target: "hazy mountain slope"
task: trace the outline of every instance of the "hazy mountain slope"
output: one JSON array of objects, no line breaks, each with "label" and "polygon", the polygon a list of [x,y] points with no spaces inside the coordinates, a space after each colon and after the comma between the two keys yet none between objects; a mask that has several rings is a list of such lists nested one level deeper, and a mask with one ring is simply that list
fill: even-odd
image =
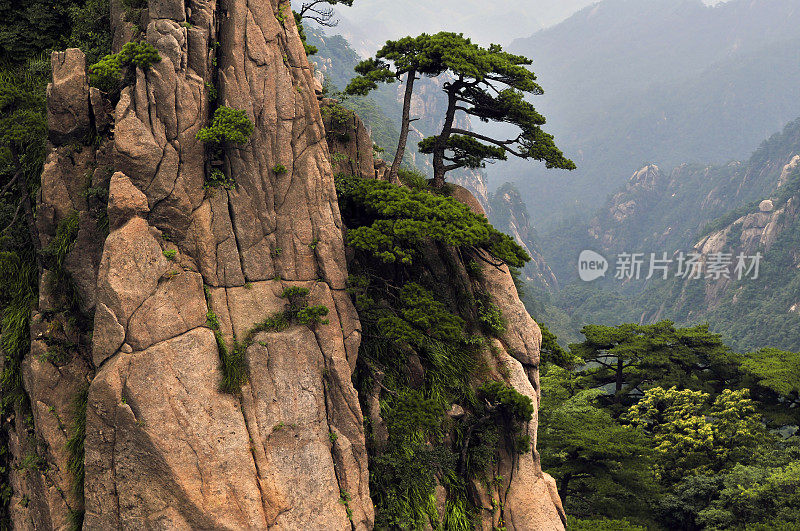
[{"label": "hazy mountain slope", "polygon": [[706,166],[695,164],[682,164],[668,173],[653,165],[644,167],[633,175],[624,189],[614,194],[603,209],[591,219],[589,233],[605,251],[673,250],[691,243],[710,221],[762,198],[776,189],[785,167],[800,150],[800,119],[786,126],[782,132],[773,136],[760,147],[747,162],[732,162],[723,166]]},{"label": "hazy mountain slope", "polygon": [[542,255],[539,242],[539,236],[531,224],[530,215],[517,187],[509,183],[505,183],[496,190],[489,198],[490,212],[489,219],[494,227],[512,236],[528,253],[533,259],[523,267],[521,272],[522,280],[530,283],[538,289],[549,291],[558,288],[558,282],[554,273],[550,268]]},{"label": "hazy mountain slope", "polygon": [[[399,122],[396,117],[400,116],[401,108],[396,97],[396,87],[384,85],[367,97],[353,97],[348,99],[348,105],[369,125],[374,142],[388,151],[387,156],[393,157],[399,135]],[[329,91],[340,91],[344,89],[355,74],[353,69],[361,59],[344,38],[338,35],[328,36],[320,29],[309,25],[306,31],[309,44],[318,48],[318,53],[310,57],[310,61],[315,63],[317,72],[321,73],[328,84]]]},{"label": "hazy mountain slope", "polygon": [[624,183],[623,177],[648,161],[667,169],[686,160],[720,163],[745,155],[748,149],[800,112],[800,102],[795,93],[800,80],[800,7],[794,0],[736,0],[710,8],[698,0],[608,0],[585,9],[561,24],[511,44],[512,50],[532,57],[546,96],[537,99],[537,105],[549,119],[548,130],[555,134],[560,146],[580,165],[577,172],[544,175],[544,171],[514,163],[497,167],[491,176],[498,180],[516,180],[538,221],[598,206],[607,192]]},{"label": "hazy mountain slope", "polygon": [[[800,118],[762,144],[746,163],[733,162],[723,166],[684,164],[667,173],[652,164],[641,169],[597,211],[589,222],[567,221],[541,238],[543,254],[564,287],[535,314],[566,338],[588,323],[652,322],[668,318],[684,325],[707,321],[737,349],[747,350],[769,345],[792,350],[800,349],[800,274],[798,270],[800,241]],[[614,279],[615,257],[624,252],[659,253],[689,252],[695,248],[707,257],[718,252],[751,256],[760,251],[765,257],[759,279],[727,280],[669,278],[665,281],[622,282]],[[611,263],[606,279],[586,284],[577,279],[577,256],[583,248],[601,252]]]}]

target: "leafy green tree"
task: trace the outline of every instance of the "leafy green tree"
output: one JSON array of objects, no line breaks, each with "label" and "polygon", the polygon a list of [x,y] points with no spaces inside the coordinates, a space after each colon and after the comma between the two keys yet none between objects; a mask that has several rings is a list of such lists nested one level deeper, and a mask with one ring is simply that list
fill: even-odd
[{"label": "leafy green tree", "polygon": [[546,325],[538,322],[542,335],[542,340],[540,352],[541,356],[540,360],[542,365],[552,363],[560,367],[571,369],[584,361],[570,351],[561,347],[556,336],[549,329]]},{"label": "leafy green tree", "polygon": [[[157,49],[147,42],[128,42],[123,47],[121,51],[115,54],[109,54],[103,57],[96,63],[90,66],[90,80],[92,84],[108,92],[112,92],[119,89],[119,84],[122,79],[123,69],[127,67],[136,67],[146,70],[154,63],[162,61]],[[129,75],[133,74],[132,70]]]},{"label": "leafy green tree", "polygon": [[609,388],[614,391],[611,399],[617,412],[632,404],[650,387],[654,386],[687,388],[718,392],[735,380],[736,374],[734,357],[719,335],[710,333],[707,325],[684,328],[677,328],[669,320],[650,325],[625,324],[617,326],[588,325],[581,330],[586,339],[582,343],[569,345],[573,354],[583,359],[588,365],[583,374],[590,388]]},{"label": "leafy green tree", "polygon": [[742,356],[740,367],[745,374],[744,384],[753,389],[754,396],[761,404],[772,425],[778,427],[788,425],[800,425],[800,353],[794,353],[772,348],[766,348]]},{"label": "leafy green tree", "polygon": [[767,437],[755,404],[750,398],[747,390],[725,390],[712,400],[709,394],[701,391],[681,390],[674,387],[667,389],[656,387],[646,391],[642,399],[620,418],[642,428],[653,436],[656,451],[661,457],[657,470],[663,481],[670,483],[687,475],[719,471],[752,456],[755,448],[765,442]]},{"label": "leafy green tree", "polygon": [[[421,74],[432,76],[449,75],[442,87],[449,100],[441,134],[420,141],[420,153],[433,154],[434,186],[441,189],[447,172],[464,167],[476,168],[484,166],[486,161],[506,160],[508,153],[521,158],[544,161],[548,168],[574,169],[575,165],[555,146],[553,137],[540,129],[546,120],[525,98],[525,94],[540,95],[544,91],[536,82],[536,75],[525,67],[533,62],[524,57],[504,52],[498,44],[483,49],[461,34],[442,32],[432,35],[425,34],[388,42],[374,57],[362,62],[355,68],[359,74],[348,87],[347,92],[362,95],[377,87],[377,82],[392,82],[406,75],[406,87],[398,152],[402,154],[405,146],[410,120],[409,112],[415,76]],[[520,130],[516,138],[501,140],[455,127],[456,112],[461,112],[485,122],[493,121],[510,124]]]},{"label": "leafy green tree", "polygon": [[643,516],[647,511],[648,502],[655,488],[650,467],[653,449],[644,432],[632,426],[620,425],[597,401],[600,390],[580,390],[578,377],[574,372],[549,364],[543,372],[541,380],[542,398],[539,415],[539,436],[538,443],[543,469],[556,479],[564,506],[570,514],[583,517]]},{"label": "leafy green tree", "polygon": [[32,195],[38,186],[38,181],[44,157],[46,134],[46,122],[44,110],[44,85],[41,81],[42,76],[36,62],[31,62],[25,67],[18,67],[0,73],[0,162],[3,166],[4,180],[0,194],[9,205],[13,205],[13,213],[1,229],[0,236],[7,236],[18,227],[17,222],[22,221],[27,230],[27,242],[38,242],[35,220],[34,203]]},{"label": "leafy green tree", "polygon": [[298,19],[306,18],[314,21],[322,26],[330,27],[334,27],[338,25],[338,20],[334,19],[335,12],[332,6],[337,5],[344,5],[349,7],[353,5],[354,0],[312,0],[302,4],[299,12],[297,12]]}]

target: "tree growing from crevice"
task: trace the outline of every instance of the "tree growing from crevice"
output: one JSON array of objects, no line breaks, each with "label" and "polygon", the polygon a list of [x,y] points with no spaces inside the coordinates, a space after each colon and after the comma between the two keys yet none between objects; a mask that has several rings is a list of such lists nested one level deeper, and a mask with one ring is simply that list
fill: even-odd
[{"label": "tree growing from crevice", "polygon": [[[392,82],[406,74],[407,78],[398,154],[403,154],[411,119],[409,113],[415,76],[422,73],[431,76],[447,75],[447,80],[442,84],[448,103],[440,134],[423,139],[419,144],[420,152],[433,155],[434,187],[443,188],[446,173],[464,167],[483,168],[487,161],[506,160],[508,154],[524,159],[543,161],[547,168],[574,169],[576,165],[556,147],[553,136],[540,129],[547,121],[525,97],[544,94],[542,87],[536,83],[536,75],[526,67],[533,63],[529,58],[504,52],[498,44],[483,48],[461,34],[442,32],[433,35],[424,34],[388,42],[375,56],[360,63],[356,68],[358,75],[348,86],[347,92],[362,95],[377,87],[377,82]],[[499,139],[455,126],[458,111],[486,122],[508,123],[519,131],[517,136],[509,139]],[[396,175],[395,165],[400,165],[396,156],[392,175]]]}]

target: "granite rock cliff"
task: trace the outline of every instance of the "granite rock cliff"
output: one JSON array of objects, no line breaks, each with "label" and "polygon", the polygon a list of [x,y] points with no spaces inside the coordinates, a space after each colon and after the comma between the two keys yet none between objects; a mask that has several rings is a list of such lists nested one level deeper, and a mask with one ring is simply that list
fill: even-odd
[{"label": "granite rock cliff", "polygon": [[[62,529],[82,525],[86,529],[371,529],[374,524],[362,408],[351,379],[362,335],[359,319],[347,290],[348,266],[329,146],[313,76],[288,3],[270,0],[150,0],[148,7],[132,13],[119,1],[111,2],[115,52],[135,36],[155,47],[162,59],[145,68],[130,66],[124,88],[112,99],[89,84],[85,55],[75,48],[52,54],[53,80],[48,89],[49,149],[37,202],[39,245],[49,257],[42,265],[38,303],[33,310],[30,351],[23,361],[23,378],[30,411],[18,407],[8,445],[17,466],[11,473],[13,525],[20,529]],[[520,302],[507,269],[485,268],[483,286],[509,321],[495,351],[509,368],[507,381],[538,404],[539,330]],[[564,517],[552,479],[542,473],[535,450],[517,459],[509,457],[497,465],[508,478],[501,495],[508,529],[552,529],[561,527]],[[213,164],[197,133],[220,106],[242,110],[255,127],[247,144],[227,147]],[[266,326],[265,321],[287,310],[286,289],[307,289],[308,304],[328,309],[325,325]],[[365,178],[381,177],[381,165],[373,160],[369,136],[354,116],[348,150],[359,162],[350,170]],[[250,375],[238,393],[220,392],[228,356],[241,355]],[[205,178],[214,169],[236,180],[236,187],[207,187]],[[491,507],[484,507],[483,526],[492,526]],[[536,418],[526,428],[535,440]],[[466,192],[463,201],[476,203]]]}]

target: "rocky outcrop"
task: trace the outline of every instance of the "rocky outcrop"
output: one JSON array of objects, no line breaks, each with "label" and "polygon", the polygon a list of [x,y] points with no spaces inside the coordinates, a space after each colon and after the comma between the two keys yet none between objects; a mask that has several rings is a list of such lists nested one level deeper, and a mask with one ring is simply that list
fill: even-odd
[{"label": "rocky outcrop", "polygon": [[[505,329],[498,338],[490,339],[491,345],[485,361],[492,369],[491,379],[504,381],[532,400],[534,407],[534,416],[524,429],[532,443],[532,451],[519,455],[506,455],[498,462],[495,477],[502,478],[501,484],[492,486],[489,492],[476,488],[482,495],[480,510],[482,529],[493,529],[503,524],[507,529],[526,530],[550,530],[563,529],[566,525],[566,517],[552,477],[542,472],[536,445],[540,397],[539,374],[541,331],[520,300],[512,277],[506,265],[496,266],[489,254],[484,254],[476,292],[489,294],[489,299],[500,311],[505,321]],[[474,212],[485,215],[479,203],[469,191],[460,187],[454,187],[453,197],[469,206]],[[491,500],[499,500],[501,510],[497,512]]]},{"label": "rocky outcrop", "polygon": [[374,145],[369,132],[359,116],[355,113],[347,109],[334,99],[322,98],[320,102],[333,169],[335,175],[341,174],[357,176],[361,178],[370,179],[378,178],[384,180],[388,174],[388,165],[383,161],[375,157]]},{"label": "rocky outcrop", "polygon": [[[80,297],[81,311],[93,316],[58,364],[43,354],[53,341],[58,302],[48,295],[45,272],[34,328],[37,339],[25,363],[25,388],[33,406],[35,431],[27,437],[41,445],[42,471],[17,476],[18,496],[33,500],[15,520],[21,528],[67,528],[71,514],[83,513],[80,489],[73,489],[65,447],[76,412],[71,399],[88,386],[85,441],[85,528],[90,529],[139,528],[368,529],[373,521],[361,411],[350,378],[359,347],[359,322],[345,289],[347,270],[329,153],[312,76],[288,3],[271,1],[151,0],[139,20],[143,38],[157,49],[162,59],[146,69],[137,68],[119,95],[113,118],[113,136],[102,136],[111,125],[102,95],[88,87],[84,55],[75,49],[53,55],[54,77],[48,96],[51,147],[42,181],[39,227],[45,248],[69,216],[77,216],[77,234],[63,264]],[[256,127],[247,145],[226,150],[223,170],[236,181],[235,189],[204,189],[206,148],[195,136],[213,111],[208,89],[216,84],[216,104],[243,110]],[[253,326],[286,307],[279,294],[290,285],[310,288],[309,303],[327,306],[329,324],[262,332],[240,347]],[[220,346],[241,349],[251,377],[237,395],[221,393]],[[117,50],[132,35],[125,11],[115,2],[112,10]],[[75,148],[93,128],[104,138],[100,145]],[[87,196],[108,194],[97,218]],[[207,323],[207,315],[215,315],[221,326],[219,341]],[[18,441],[16,453],[23,456],[34,442]],[[107,222],[108,237],[97,224]]]},{"label": "rocky outcrop", "polygon": [[[785,166],[781,174],[778,188],[771,199],[764,199],[756,204],[746,213],[720,229],[714,231],[700,239],[694,246],[694,250],[703,256],[703,262],[707,263],[717,256],[730,254],[735,267],[737,256],[751,257],[759,253],[768,258],[774,245],[782,235],[794,229],[799,216],[800,193],[796,190],[787,190],[790,181],[798,175],[798,161],[800,157],[794,157]],[[726,275],[719,278],[707,279],[705,290],[705,304],[709,309],[718,306],[737,275]],[[800,265],[800,259],[796,259],[793,267]]]},{"label": "rocky outcrop", "polygon": [[[136,35],[131,17],[162,58],[147,68],[130,67],[119,95],[103,94],[88,85],[84,54],[74,49],[53,54],[53,81],[48,90],[49,148],[37,204],[37,226],[43,258],[39,300],[32,316],[31,347],[22,364],[26,399],[17,408],[8,444],[17,467],[10,473],[14,525],[21,529],[194,529],[371,529],[374,523],[361,404],[352,383],[361,337],[361,324],[346,290],[348,274],[342,226],[334,184],[334,169],[380,179],[386,167],[374,161],[371,140],[357,117],[352,117],[356,137],[339,137],[348,168],[331,155],[314,80],[288,4],[277,0],[150,0],[146,9],[132,11],[112,0],[115,50]],[[494,371],[538,404],[539,331],[520,302],[507,269],[492,266],[484,271],[484,287],[509,321],[493,352]],[[502,520],[509,529],[562,529],[564,513],[535,451],[519,457],[505,456],[497,468],[507,480],[492,493],[505,504]],[[255,127],[248,141],[211,156],[196,135],[219,105],[242,110]],[[286,288],[306,288],[308,303],[328,309],[324,322],[269,327],[268,321],[287,310]],[[233,364],[250,375],[239,388],[222,390]],[[235,187],[210,186],[205,178],[212,168],[235,180]],[[482,513],[484,528],[502,522],[488,504]],[[525,428],[535,441],[536,417]]]}]

